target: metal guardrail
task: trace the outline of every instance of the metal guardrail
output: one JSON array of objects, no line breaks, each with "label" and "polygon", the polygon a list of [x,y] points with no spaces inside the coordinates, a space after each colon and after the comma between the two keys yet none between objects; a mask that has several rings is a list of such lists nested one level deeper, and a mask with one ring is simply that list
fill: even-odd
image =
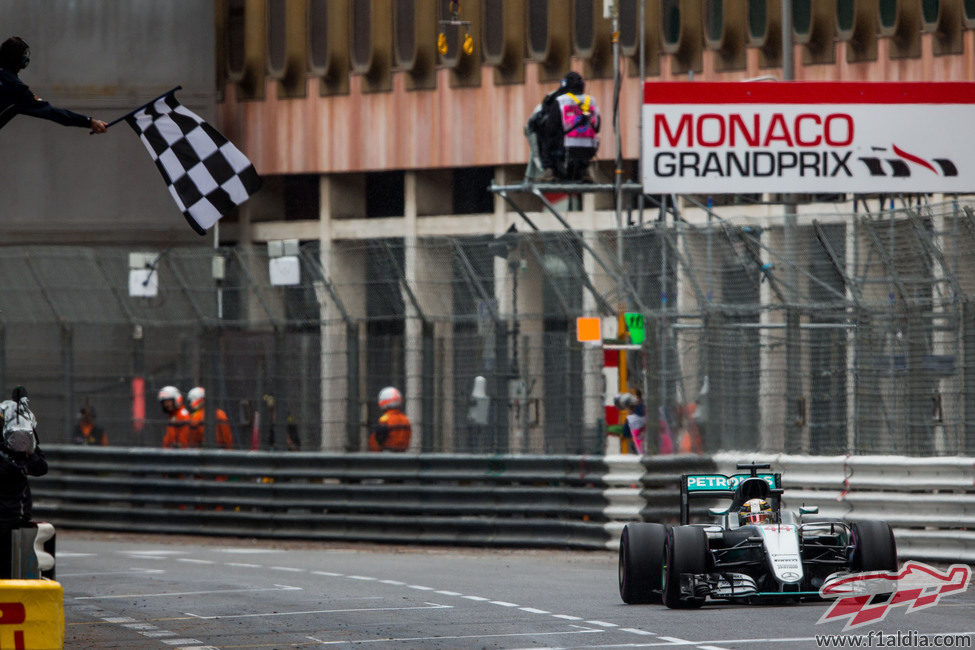
[{"label": "metal guardrail", "polygon": [[[803,504],[819,506],[821,514],[848,519],[882,519],[892,524],[901,559],[975,562],[975,460],[968,458],[916,458],[885,456],[823,457],[724,452],[711,456],[536,456],[284,453],[55,446],[45,448],[51,468],[49,475],[32,480],[36,516],[63,528],[305,539],[615,549],[623,526],[631,520],[676,523],[679,517],[679,476],[688,472],[735,474],[735,464],[744,460],[769,463],[783,476],[784,504],[791,509]],[[691,513],[704,520],[708,503],[702,503]]]},{"label": "metal guardrail", "polygon": [[604,527],[606,465],[601,459],[582,456],[531,456],[281,453],[98,447],[46,446],[50,474],[32,480],[36,517],[50,521],[60,528],[329,540],[347,540],[550,547],[605,548],[608,535]]}]

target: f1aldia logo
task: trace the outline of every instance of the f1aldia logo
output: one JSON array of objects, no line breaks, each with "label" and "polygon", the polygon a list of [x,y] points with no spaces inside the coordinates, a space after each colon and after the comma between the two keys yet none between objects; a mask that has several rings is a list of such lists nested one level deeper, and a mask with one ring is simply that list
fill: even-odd
[{"label": "f1aldia logo", "polygon": [[958,564],[951,565],[945,573],[927,564],[912,561],[905,564],[899,572],[875,571],[844,575],[828,580],[820,589],[820,596],[825,599],[837,599],[821,617],[817,624],[847,620],[843,631],[882,621],[893,607],[906,606],[908,613],[934,606],[946,595],[963,593],[967,589],[971,574],[970,566]]},{"label": "f1aldia logo", "polygon": [[[907,152],[903,150],[896,145],[892,145],[892,151],[898,158],[864,157],[859,158],[867,167],[872,177],[880,176],[907,177],[911,176],[911,167],[907,164],[909,162],[924,168],[938,175],[949,177],[958,176],[958,169],[951,159],[941,158],[934,158],[929,162],[923,158]],[[887,148],[879,147],[870,147],[874,152],[885,152]],[[890,170],[890,175],[885,168],[885,162]],[[935,164],[941,170],[936,169]]]}]

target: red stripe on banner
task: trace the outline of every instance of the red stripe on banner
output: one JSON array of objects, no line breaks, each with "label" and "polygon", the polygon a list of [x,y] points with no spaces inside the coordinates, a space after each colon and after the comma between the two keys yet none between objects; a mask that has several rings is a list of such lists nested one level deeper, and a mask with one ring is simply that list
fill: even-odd
[{"label": "red stripe on banner", "polygon": [[782,81],[778,82],[646,82],[644,86],[644,104],[708,104],[713,105],[732,104],[975,104],[975,82],[796,82]]},{"label": "red stripe on banner", "polygon": [[923,159],[902,150],[895,145],[892,145],[892,151],[899,156],[924,167],[937,174],[937,170],[929,163]]},{"label": "red stripe on banner", "polygon": [[603,352],[604,356],[604,367],[618,367],[619,363],[619,350],[605,350],[605,348]]}]

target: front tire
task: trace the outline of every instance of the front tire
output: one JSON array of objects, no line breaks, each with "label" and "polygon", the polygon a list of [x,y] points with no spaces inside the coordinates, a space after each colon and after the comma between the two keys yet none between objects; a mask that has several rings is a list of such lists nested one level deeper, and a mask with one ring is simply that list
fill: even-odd
[{"label": "front tire", "polygon": [[705,597],[681,597],[680,576],[685,573],[702,574],[707,572],[708,547],[707,536],[703,528],[695,526],[677,526],[670,529],[667,536],[665,548],[665,566],[663,570],[663,603],[669,608],[699,608],[705,603]]},{"label": "front tire", "polygon": [[851,526],[854,548],[852,570],[855,572],[885,570],[883,571],[898,571],[896,544],[888,522],[869,520],[854,522]]},{"label": "front tire", "polygon": [[657,591],[661,584],[661,571],[663,563],[663,552],[666,530],[663,525],[651,523],[635,523],[625,525],[620,539],[618,572],[620,597],[627,604],[643,604],[661,601]]}]

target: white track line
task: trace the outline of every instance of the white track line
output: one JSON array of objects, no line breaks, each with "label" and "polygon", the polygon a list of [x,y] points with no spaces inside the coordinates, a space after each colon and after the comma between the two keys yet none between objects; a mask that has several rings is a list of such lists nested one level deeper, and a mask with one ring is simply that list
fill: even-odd
[{"label": "white track line", "polygon": [[428,603],[423,606],[394,607],[378,608],[349,608],[325,610],[311,610],[288,612],[275,612],[240,614],[214,615],[200,615],[189,612],[184,613],[188,616],[200,619],[210,620],[221,619],[250,618],[287,616],[317,614],[332,613],[367,612],[382,611],[396,611],[452,608],[452,606],[433,603]]}]

